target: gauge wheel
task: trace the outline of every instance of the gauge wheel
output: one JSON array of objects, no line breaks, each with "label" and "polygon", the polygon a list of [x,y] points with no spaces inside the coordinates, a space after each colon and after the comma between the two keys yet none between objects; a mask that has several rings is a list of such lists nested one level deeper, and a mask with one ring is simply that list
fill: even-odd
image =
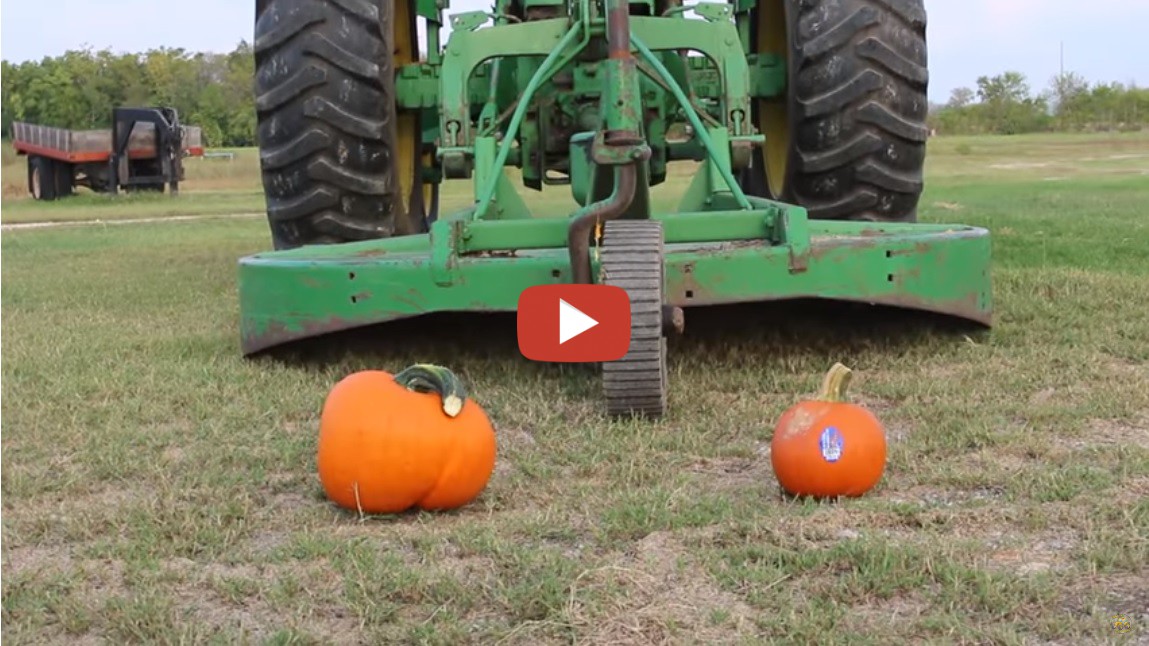
[{"label": "gauge wheel", "polygon": [[611,417],[636,416],[656,418],[664,414],[668,400],[667,343],[663,328],[664,274],[663,254],[664,240],[661,222],[653,220],[618,220],[605,223],[600,251],[601,283],[621,287],[628,293],[631,307],[631,340],[627,354],[617,361],[603,362],[602,369],[607,411]]}]

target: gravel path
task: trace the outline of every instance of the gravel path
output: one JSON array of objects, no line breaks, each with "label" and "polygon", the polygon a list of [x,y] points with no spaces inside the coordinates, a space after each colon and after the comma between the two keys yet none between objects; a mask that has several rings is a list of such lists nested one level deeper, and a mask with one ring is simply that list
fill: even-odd
[{"label": "gravel path", "polygon": [[150,223],[233,218],[264,217],[265,213],[238,213],[236,214],[175,216],[128,219],[98,220],[56,221],[52,222],[36,222],[5,224],[0,225],[0,230],[5,231],[31,229],[39,229],[71,226],[122,225]]}]

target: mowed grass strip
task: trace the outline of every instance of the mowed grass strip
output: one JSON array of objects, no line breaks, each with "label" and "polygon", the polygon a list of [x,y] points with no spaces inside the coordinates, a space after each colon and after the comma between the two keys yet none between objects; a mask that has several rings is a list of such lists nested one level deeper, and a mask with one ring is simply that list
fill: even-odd
[{"label": "mowed grass strip", "polygon": [[[1022,177],[978,186],[936,171],[923,202],[923,220],[978,223],[994,228],[996,328],[988,335],[930,317],[804,303],[689,311],[686,337],[673,341],[671,414],[660,423],[605,421],[597,373],[588,369],[534,365],[518,357],[511,317],[442,317],[337,335],[250,361],[238,356],[235,259],[270,246],[259,218],[5,232],[2,324],[9,334],[3,362],[3,628],[16,643],[103,640],[113,643],[235,642],[270,643],[725,643],[766,639],[799,643],[1135,643],[1149,635],[1149,335],[1146,295],[1149,184],[1137,177],[1089,174],[1058,182]],[[313,463],[318,414],[328,388],[348,372],[366,368],[398,369],[415,361],[444,362],[460,374],[497,424],[500,461],[481,499],[458,512],[361,519],[324,501]],[[868,497],[834,504],[781,498],[768,461],[772,423],[787,405],[813,390],[834,360],[856,369],[852,393],[886,422],[891,442],[888,474]],[[1117,613],[1129,618],[1133,632],[1119,635],[1111,625]]]}]

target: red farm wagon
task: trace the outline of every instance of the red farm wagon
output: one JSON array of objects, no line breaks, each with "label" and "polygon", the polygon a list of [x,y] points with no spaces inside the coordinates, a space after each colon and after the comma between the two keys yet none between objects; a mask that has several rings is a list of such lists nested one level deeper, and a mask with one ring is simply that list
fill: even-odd
[{"label": "red farm wagon", "polygon": [[72,194],[76,186],[85,186],[96,192],[115,194],[119,191],[163,191],[166,183],[172,194],[178,193],[178,184],[184,178],[183,157],[204,155],[200,127],[180,125],[175,109],[163,107],[120,107],[113,109],[112,128],[99,130],[75,130],[18,122],[12,125],[11,138],[17,153],[28,158],[28,190],[36,200],[52,200]]}]

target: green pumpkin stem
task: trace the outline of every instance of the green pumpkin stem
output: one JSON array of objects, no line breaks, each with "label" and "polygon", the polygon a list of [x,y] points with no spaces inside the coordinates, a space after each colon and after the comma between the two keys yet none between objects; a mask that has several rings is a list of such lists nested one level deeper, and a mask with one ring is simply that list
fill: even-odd
[{"label": "green pumpkin stem", "polygon": [[839,362],[836,362],[825,375],[820,391],[818,395],[817,399],[822,401],[839,402],[843,402],[847,401],[847,391],[852,375],[852,370]]},{"label": "green pumpkin stem", "polygon": [[415,364],[396,374],[394,378],[396,382],[408,389],[413,391],[438,394],[441,398],[443,411],[450,417],[456,417],[461,411],[467,396],[464,384],[447,368],[431,364]]}]

